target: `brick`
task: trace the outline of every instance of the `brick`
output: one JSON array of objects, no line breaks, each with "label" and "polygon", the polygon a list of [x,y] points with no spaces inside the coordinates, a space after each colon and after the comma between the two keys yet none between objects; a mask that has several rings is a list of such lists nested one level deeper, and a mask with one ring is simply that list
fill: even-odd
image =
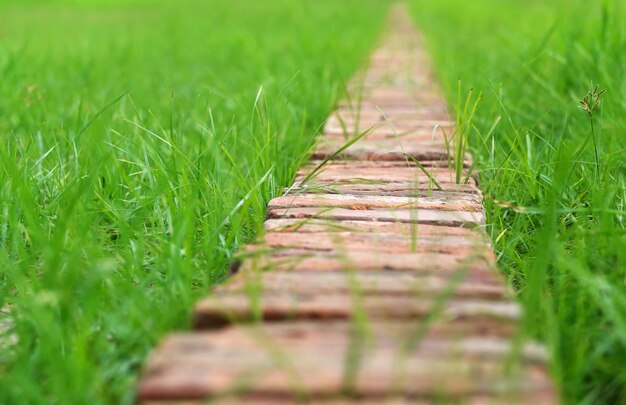
[{"label": "brick", "polygon": [[395,99],[381,99],[375,100],[365,96],[359,103],[357,100],[343,101],[338,104],[338,107],[342,109],[357,109],[360,105],[362,109],[375,109],[379,108],[384,111],[389,110],[411,111],[423,108],[429,108],[435,106],[441,106],[446,107],[446,104],[442,100],[429,102],[425,102],[421,100],[405,96],[401,98]]},{"label": "brick", "polygon": [[430,104],[426,106],[406,105],[407,106],[398,105],[386,107],[381,107],[367,100],[361,100],[360,104],[354,103],[352,106],[348,105],[340,106],[336,112],[331,117],[339,115],[343,117],[350,117],[354,118],[360,116],[366,115],[371,116],[382,117],[383,114],[388,117],[397,116],[403,116],[410,117],[422,113],[446,113],[448,109],[446,103],[438,104]]},{"label": "brick", "polygon": [[343,126],[348,128],[352,127],[356,124],[367,127],[375,125],[384,125],[388,123],[403,125],[429,126],[435,123],[445,123],[446,128],[453,125],[449,117],[445,112],[419,108],[407,113],[392,112],[388,112],[384,110],[344,111],[331,115],[327,121],[326,126],[330,128],[343,128]]},{"label": "brick", "polygon": [[[351,170],[357,169],[362,170],[374,168],[385,169],[417,169],[420,165],[426,168],[428,172],[441,173],[450,175],[454,175],[454,169],[449,166],[448,161],[424,161],[420,161],[419,165],[410,159],[399,160],[361,161],[343,160],[334,160],[328,164],[328,162],[322,167],[322,171],[328,168],[335,170],[340,170],[344,169]],[[308,171],[319,166],[324,161],[313,159],[301,168],[304,171]]]},{"label": "brick", "polygon": [[[423,173],[421,169],[415,166],[405,167],[380,167],[364,164],[374,162],[351,162],[338,165],[328,164],[315,174],[314,178],[308,181],[324,182],[327,181],[348,183],[355,182],[359,183],[368,182],[414,182],[432,184],[431,179]],[[445,191],[448,185],[455,182],[454,173],[447,169],[440,169],[434,168],[428,171],[432,177]],[[296,181],[302,180],[317,166],[308,165],[301,168],[296,177]],[[468,180],[469,184],[475,185],[475,181],[470,177]],[[433,184],[431,188],[436,188]]]},{"label": "brick", "polygon": [[[399,134],[374,132],[365,135],[356,142],[352,147],[357,147],[369,150],[377,149],[380,152],[390,152],[400,148],[409,149],[416,149],[420,148],[433,149],[438,149],[445,154],[446,143],[444,138],[439,136],[432,137],[432,134],[414,133],[407,133]],[[319,139],[319,148],[338,150],[342,147],[354,136],[351,132],[347,136],[344,134],[330,134],[324,136]]]},{"label": "brick", "polygon": [[[288,191],[291,192],[303,192],[312,193],[316,192],[359,195],[382,195],[415,196],[417,192],[421,196],[435,195],[439,192],[432,183],[424,181],[420,182],[411,181],[407,182],[381,181],[372,182],[370,181],[362,181],[344,182],[340,183],[332,181],[321,181],[317,177],[302,185],[301,181],[296,181]],[[474,184],[465,184],[445,183],[444,193],[468,193],[482,196],[480,191]]]},{"label": "brick", "polygon": [[[420,146],[424,147],[431,146],[445,148],[446,145],[450,145],[451,151],[453,144],[451,140],[445,138],[441,132],[434,133],[430,130],[421,129],[402,132],[403,133],[384,130],[384,132],[381,127],[378,131],[373,130],[365,134],[357,141],[357,145],[368,142],[373,143],[378,142],[389,143],[393,142],[392,146],[395,150],[400,144],[404,147],[414,146],[415,147]],[[335,133],[329,132],[322,135],[317,139],[320,145],[328,145],[329,149],[333,147],[341,147],[356,135],[351,131],[347,133]]]},{"label": "brick", "polygon": [[323,208],[308,207],[306,208],[272,209],[268,210],[267,219],[274,219],[282,218],[299,219],[313,218],[322,219],[332,219],[342,221],[348,220],[355,221],[369,221],[415,223],[448,226],[460,226],[471,227],[484,225],[485,221],[484,213],[480,212],[450,211],[418,209],[365,209]]},{"label": "brick", "polygon": [[[387,160],[400,161],[406,160],[407,155],[412,157],[419,161],[447,161],[447,155],[441,147],[412,147],[410,146],[402,148],[398,146],[394,148],[390,147],[383,150],[379,149],[375,146],[369,146],[358,143],[339,153],[338,157],[342,159],[361,160],[378,160],[383,161]],[[321,145],[315,149],[312,155],[312,159],[324,159],[333,154],[343,146],[341,145]]]},{"label": "brick", "polygon": [[[394,131],[392,128],[378,127],[363,135],[358,142],[371,141],[396,141],[398,144],[420,146],[432,144],[436,146],[443,146],[448,145],[452,148],[453,143],[449,133],[444,134],[441,130],[434,131],[428,128],[420,128],[402,132]],[[355,133],[348,128],[349,133],[326,132],[318,138],[321,144],[330,143],[340,147],[355,136]]]},{"label": "brick", "polygon": [[[444,106],[429,106],[415,107],[407,109],[389,108],[377,108],[375,105],[368,108],[361,108],[360,110],[347,108],[343,108],[330,115],[327,122],[334,121],[338,122],[339,120],[356,122],[357,121],[375,121],[384,122],[386,119],[391,121],[395,118],[401,120],[414,119],[424,117],[422,120],[446,121],[450,122],[451,120]],[[438,118],[427,118],[434,116]]]},{"label": "brick", "polygon": [[429,252],[397,253],[392,254],[382,252],[360,251],[343,251],[321,252],[297,250],[298,249],[265,250],[249,245],[244,253],[240,253],[239,260],[244,262],[239,267],[235,266],[235,270],[280,271],[340,272],[347,271],[386,271],[396,273],[407,272],[426,275],[452,276],[460,271],[469,271],[467,278],[489,282],[493,279],[495,270],[485,261],[493,259],[471,255],[448,255]]},{"label": "brick", "polygon": [[[423,275],[412,273],[395,274],[383,271],[326,272],[291,271],[287,272],[240,273],[225,286],[218,288],[220,292],[224,291],[245,293],[247,288],[259,288],[264,295],[268,293],[290,293],[307,295],[313,292],[317,294],[344,294],[348,295],[355,293],[367,295],[418,296],[430,296],[439,294],[451,288],[454,275],[448,275],[444,278],[440,275]],[[462,277],[462,274],[455,276],[460,278],[458,284],[454,284],[454,296],[458,297],[491,300],[501,300],[511,298],[509,290],[503,287],[494,276],[491,282]]]},{"label": "brick", "polygon": [[[312,291],[305,293],[286,291],[275,291],[269,292],[253,291],[248,294],[218,290],[210,297],[200,301],[196,304],[194,312],[194,325],[198,328],[220,327],[231,323],[248,322],[256,319],[266,321],[315,320],[322,321],[351,319],[361,313],[369,319],[376,320],[402,320],[414,322],[427,316],[432,310],[434,302],[426,297],[374,295],[363,294],[357,298],[341,293],[332,294]],[[474,317],[492,317],[507,321],[517,321],[520,317],[519,307],[515,303],[478,299],[455,299],[445,302],[444,307],[438,315],[444,318],[448,318],[468,320]]]},{"label": "brick", "polygon": [[[433,400],[400,397],[396,395],[391,395],[387,397],[379,397],[366,399],[360,398],[354,398],[350,396],[339,396],[330,398],[314,399],[310,399],[306,401],[306,405],[353,405],[357,404],[362,405],[402,405],[406,404],[417,405],[431,405]],[[463,403],[467,405],[501,405],[503,402],[510,405],[537,403],[541,404],[546,403],[546,395],[553,399],[552,393],[524,393],[522,397],[517,396],[500,396],[493,398],[486,395],[480,395],[464,396]],[[212,405],[247,405],[251,403],[258,405],[298,405],[302,404],[303,400],[297,399],[266,397],[261,397],[258,395],[247,395],[243,394],[239,396],[221,396],[218,398],[209,400]],[[183,401],[174,400],[170,401],[142,401],[142,405],[204,405],[207,403],[203,400],[185,400]]]},{"label": "brick", "polygon": [[366,209],[387,208],[416,208],[453,211],[470,211],[475,212],[483,210],[480,197],[473,194],[456,194],[437,193],[436,195],[419,197],[380,196],[340,194],[296,194],[275,198],[269,202],[269,209],[288,208],[317,207],[333,207]]},{"label": "brick", "polygon": [[483,239],[485,244],[489,243],[488,238],[482,233],[471,229],[454,227],[425,225],[421,224],[418,226],[411,224],[396,222],[376,222],[354,221],[330,221],[315,219],[306,220],[288,219],[269,219],[264,224],[264,229],[269,232],[289,232],[310,233],[347,232],[379,233],[415,236],[425,235],[442,236],[464,236]]},{"label": "brick", "polygon": [[511,343],[500,338],[474,337],[466,339],[452,339],[424,338],[416,348],[399,357],[397,351],[407,340],[411,329],[386,325],[373,325],[367,334],[369,343],[361,348],[361,352],[349,352],[351,325],[343,323],[321,324],[307,323],[293,323],[288,325],[268,325],[261,327],[241,327],[224,329],[218,332],[175,335],[169,338],[157,349],[139,388],[139,399],[174,399],[189,400],[213,397],[234,392],[244,393],[254,403],[258,400],[276,401],[312,398],[319,400],[336,398],[349,392],[352,397],[380,400],[399,392],[407,399],[437,400],[444,391],[447,397],[458,401],[468,397],[488,395],[495,397],[541,392],[546,399],[554,394],[546,381],[545,371],[536,362],[543,356],[532,347],[523,349],[524,363],[515,377],[503,377],[502,362],[511,352]]},{"label": "brick", "polygon": [[310,251],[334,251],[339,252],[352,251],[356,252],[367,251],[393,254],[395,253],[431,252],[454,255],[467,256],[490,251],[489,247],[479,239],[462,236],[439,236],[417,235],[413,237],[405,235],[387,234],[382,233],[374,234],[368,234],[349,232],[319,233],[309,234],[296,232],[291,234],[269,232],[263,238],[259,243],[261,247],[288,249],[300,249],[305,256]]},{"label": "brick", "polygon": [[341,134],[345,132],[345,130],[361,132],[371,129],[373,127],[378,127],[387,128],[392,133],[402,133],[407,131],[424,130],[430,130],[432,133],[440,129],[438,128],[443,128],[447,134],[451,134],[453,131],[454,123],[448,120],[406,120],[400,121],[396,120],[390,124],[387,120],[380,123],[374,122],[363,122],[359,121],[357,126],[357,121],[347,123],[345,128],[338,123],[334,123],[332,122],[324,126],[324,133],[337,133]]},{"label": "brick", "polygon": [[366,99],[369,100],[379,101],[393,100],[397,101],[407,99],[418,100],[422,102],[426,101],[430,104],[437,101],[442,101],[443,99],[439,91],[426,91],[414,92],[409,96],[407,91],[405,88],[391,87],[383,88],[385,87],[380,87],[371,92]]},{"label": "brick", "polygon": [[[518,393],[508,395],[500,394],[494,397],[484,394],[463,396],[462,403],[468,405],[501,405],[505,403],[509,405],[542,404],[550,403],[555,400],[554,392],[550,391]],[[349,395],[335,397],[311,399],[306,400],[307,405],[392,405],[432,405],[433,400],[395,395],[391,395],[383,397],[365,398],[355,398]],[[212,405],[247,405],[251,403],[258,405],[301,405],[304,400],[291,398],[262,397],[254,394],[248,395],[242,394],[238,396],[228,395],[209,400]],[[206,405],[205,400],[186,400],[182,401],[174,400],[172,401],[142,401],[142,405]]]}]

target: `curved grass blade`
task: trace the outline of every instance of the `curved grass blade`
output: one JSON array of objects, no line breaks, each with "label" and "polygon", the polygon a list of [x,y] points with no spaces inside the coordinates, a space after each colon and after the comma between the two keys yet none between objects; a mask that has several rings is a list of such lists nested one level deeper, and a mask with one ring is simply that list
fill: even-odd
[{"label": "curved grass blade", "polygon": [[371,131],[374,127],[370,127],[350,140],[341,147],[336,151],[328,156],[312,171],[300,182],[301,185],[305,184],[317,175],[322,168],[325,167],[328,162],[332,160],[341,153],[357,142]]},{"label": "curved grass blade", "polygon": [[404,156],[414,162],[417,166],[428,178],[430,182],[435,185],[439,191],[443,191],[443,189],[440,185],[435,179],[433,175],[427,171],[425,167],[412,155],[405,152],[403,152]]}]

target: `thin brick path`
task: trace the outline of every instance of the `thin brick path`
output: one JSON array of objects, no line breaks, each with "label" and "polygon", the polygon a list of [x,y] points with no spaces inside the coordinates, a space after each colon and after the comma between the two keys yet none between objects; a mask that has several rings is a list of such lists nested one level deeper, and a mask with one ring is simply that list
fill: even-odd
[{"label": "thin brick path", "polygon": [[[517,339],[521,311],[495,270],[495,259],[485,234],[480,229],[485,220],[481,193],[472,177],[466,184],[456,184],[448,161],[442,127],[450,135],[455,130],[440,89],[436,86],[421,41],[402,8],[396,8],[392,14],[389,33],[373,56],[367,74],[351,83],[350,96],[329,119],[311,162],[302,167],[287,194],[269,202],[265,235],[256,243],[243,248],[232,279],[196,305],[194,316],[195,331],[171,335],[152,353],[137,390],[140,403],[198,403],[205,398],[221,403],[417,403],[449,402],[498,404],[523,403],[546,404],[557,402],[546,368],[544,348]],[[372,128],[368,134],[329,163],[311,179],[306,177],[320,162],[340,149],[353,134]],[[443,188],[439,191],[407,154],[417,159]],[[466,168],[472,157],[464,156]]]}]

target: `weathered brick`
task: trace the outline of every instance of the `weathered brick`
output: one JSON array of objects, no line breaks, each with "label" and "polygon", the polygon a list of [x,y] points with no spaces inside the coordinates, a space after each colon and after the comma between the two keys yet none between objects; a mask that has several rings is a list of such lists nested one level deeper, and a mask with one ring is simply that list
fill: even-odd
[{"label": "weathered brick", "polygon": [[[538,363],[544,355],[532,346],[522,350],[523,363],[518,373],[508,377],[503,373],[504,361],[513,351],[510,341],[496,337],[470,337],[458,340],[425,337],[412,347],[411,340],[412,327],[376,324],[361,332],[354,326],[344,323],[317,324],[296,322],[289,324],[227,328],[218,332],[173,335],[163,343],[152,358],[149,369],[138,390],[141,399],[193,399],[210,398],[235,392],[246,395],[254,404],[256,399],[271,401],[313,399],[319,401],[342,396],[382,400],[399,392],[407,399],[437,400],[445,392],[447,398],[457,401],[478,396],[503,398],[514,393],[517,397],[540,392],[545,399],[554,395],[544,371]],[[367,337],[367,343],[350,351],[357,332]],[[405,346],[407,350],[399,353],[397,348]]]},{"label": "weathered brick", "polygon": [[[407,156],[410,156],[419,161],[448,161],[448,155],[443,142],[432,142],[428,144],[417,144],[410,141],[405,142],[390,138],[372,141],[368,140],[356,143],[339,153],[338,157],[343,159],[362,160],[382,160],[404,161],[408,160]],[[329,156],[333,155],[348,142],[340,138],[340,140],[330,140],[320,143],[313,152],[312,159],[323,159]]]},{"label": "weathered brick", "polygon": [[465,226],[470,227],[484,225],[485,221],[484,213],[480,212],[450,211],[418,209],[360,209],[356,205],[353,209],[339,208],[328,208],[324,207],[320,208],[310,207],[304,208],[272,209],[268,210],[268,219],[284,218],[299,219],[313,218],[324,219],[363,221],[398,222],[450,226]]},{"label": "weathered brick", "polygon": [[[344,194],[388,195],[405,196],[415,196],[417,192],[421,196],[435,195],[439,192],[432,182],[423,181],[419,182],[409,181],[411,182],[378,181],[374,182],[370,181],[362,181],[356,180],[349,182],[320,181],[317,177],[303,184],[298,180],[287,190],[290,192],[304,192],[311,193],[318,192]],[[466,193],[482,195],[479,189],[474,184],[460,184],[451,183],[446,184],[443,192],[448,193]]]},{"label": "weathered brick", "polygon": [[[408,117],[415,116],[415,114],[428,113],[437,113],[435,114],[447,113],[448,109],[446,103],[438,104],[431,104],[423,106],[411,105],[398,105],[383,107],[377,105],[367,98],[359,104],[355,103],[351,105],[343,105],[346,103],[341,103],[335,114],[330,117],[338,116],[345,117],[345,116],[354,118],[365,115],[380,117],[384,115],[388,117],[403,116]],[[449,119],[449,116],[445,116]]]},{"label": "weathered brick", "polygon": [[344,294],[426,296],[441,294],[448,289],[454,290],[454,297],[475,298],[490,300],[496,300],[511,299],[510,292],[495,277],[489,282],[464,277],[463,273],[443,277],[439,275],[422,275],[414,273],[393,273],[382,271],[324,272],[290,271],[284,272],[240,273],[224,286],[220,287],[219,291],[238,292],[244,293],[249,289],[259,289],[263,295],[270,293],[282,293],[286,292],[305,295],[313,292],[317,294]]},{"label": "weathered brick", "polygon": [[[274,291],[265,293],[260,290],[252,290],[246,293],[217,291],[211,296],[197,303],[194,312],[194,325],[198,328],[220,327],[231,323],[248,322],[253,320],[276,321],[285,321],[297,319],[325,321],[343,319],[351,319],[360,314],[374,320],[407,320],[418,321],[428,315],[433,310],[434,300],[427,297],[374,295],[362,294],[357,297],[342,293],[333,294],[313,291],[302,293],[287,291]],[[490,316],[507,321],[517,321],[520,317],[519,308],[516,303],[477,299],[453,299],[445,302],[438,317],[468,320],[474,317]]]},{"label": "weathered brick", "polygon": [[[361,183],[366,182],[414,182],[431,184],[432,188],[436,188],[431,180],[434,179],[445,191],[450,183],[455,183],[454,173],[447,169],[434,168],[428,171],[432,179],[428,176],[418,167],[406,165],[409,167],[381,167],[365,164],[370,162],[347,162],[344,164],[328,164],[321,170],[317,172],[312,180],[319,182],[329,181],[336,182],[345,182],[349,183],[354,182]],[[302,180],[317,167],[312,165],[308,165],[301,168],[296,177],[296,181]],[[468,184],[475,184],[474,178],[469,177]]]},{"label": "weathered brick", "polygon": [[453,131],[454,123],[448,120],[412,120],[414,121],[406,120],[404,121],[390,124],[386,120],[380,123],[372,122],[351,122],[344,126],[343,126],[338,123],[332,123],[324,125],[324,133],[335,133],[342,134],[346,132],[346,130],[358,133],[374,129],[378,127],[385,128],[392,134],[399,133],[403,133],[409,131],[424,130],[428,130],[432,132],[438,132],[442,127],[446,134],[451,134]]},{"label": "weathered brick", "polygon": [[483,280],[487,282],[493,281],[494,273],[493,265],[489,265],[486,261],[493,258],[474,255],[449,255],[431,252],[397,253],[392,254],[382,252],[360,251],[343,251],[323,252],[307,251],[295,249],[261,249],[257,246],[248,246],[245,252],[239,256],[243,264],[240,268],[267,271],[311,271],[320,272],[381,270],[392,272],[408,272],[421,274],[452,275],[464,270],[470,271],[467,276],[473,280]]},{"label": "weathered brick", "polygon": [[307,251],[325,251],[329,252],[362,251],[389,253],[433,252],[454,255],[466,256],[490,251],[489,246],[483,243],[480,239],[463,236],[440,236],[418,235],[413,236],[380,233],[376,234],[369,234],[349,232],[318,233],[310,234],[294,232],[290,234],[270,232],[264,235],[263,239],[259,242],[261,247],[288,249],[301,249],[303,254],[307,254]]},{"label": "weathered brick", "polygon": [[[341,395],[324,398],[302,400],[298,398],[278,398],[265,395],[261,396],[257,394],[242,394],[236,395],[225,395],[208,401],[213,405],[247,405],[251,403],[258,405],[300,405],[304,402],[308,405],[406,405],[431,405],[435,402],[443,404],[442,393],[437,400],[421,398],[400,396],[396,394],[382,397],[366,398],[360,398],[354,395]],[[504,404],[511,405],[542,404],[552,403],[555,399],[554,392],[547,390],[546,391],[503,394],[494,395],[485,394],[469,395],[463,396],[461,403],[468,405],[500,405]],[[207,401],[201,400],[167,401],[155,401],[141,402],[145,405],[205,405]],[[451,400],[447,402],[456,402]]]},{"label": "weathered brick", "polygon": [[317,219],[302,220],[292,219],[269,219],[264,224],[264,230],[271,232],[291,232],[308,233],[347,232],[380,233],[392,233],[398,235],[408,235],[411,237],[423,235],[434,236],[464,236],[484,239],[484,244],[489,244],[488,238],[481,232],[466,228],[425,225],[416,226],[411,224],[396,222],[378,222],[356,221],[333,221]]},{"label": "weathered brick", "polygon": [[452,194],[438,193],[437,195],[418,197],[379,196],[365,195],[333,194],[300,194],[288,195],[270,200],[269,209],[287,208],[320,207],[352,208],[356,206],[360,209],[393,208],[415,208],[454,211],[482,211],[481,197],[473,194]]},{"label": "weathered brick", "polygon": [[417,108],[410,112],[388,112],[384,109],[378,110],[344,111],[338,112],[330,116],[326,123],[326,127],[343,129],[345,127],[350,128],[356,125],[367,127],[375,125],[416,125],[420,127],[434,123],[443,123],[447,127],[453,125],[447,113],[443,111],[434,111],[429,109]]},{"label": "weathered brick", "polygon": [[[417,169],[421,166],[425,168],[428,173],[440,173],[452,175],[454,179],[454,169],[450,168],[448,161],[420,161],[419,164],[410,159],[398,160],[360,161],[356,161],[345,159],[334,160],[330,163],[326,163],[322,165],[321,170],[325,170],[332,167],[333,170],[344,170],[377,168],[382,169]],[[323,160],[312,159],[307,164],[302,167],[303,172],[316,168],[322,164]],[[456,182],[450,185],[457,185]],[[454,160],[450,163],[454,164]]]},{"label": "weathered brick", "polygon": [[[435,131],[428,128],[424,128],[401,132],[395,131],[382,127],[378,127],[361,136],[360,141],[395,141],[398,145],[409,146],[425,146],[429,145],[444,146],[449,145],[451,150],[453,145],[453,139],[450,139],[450,134],[446,133],[445,137],[441,130]],[[329,148],[333,146],[340,147],[353,138],[355,135],[352,130],[347,133],[325,132],[318,140],[320,144],[331,144]]]}]

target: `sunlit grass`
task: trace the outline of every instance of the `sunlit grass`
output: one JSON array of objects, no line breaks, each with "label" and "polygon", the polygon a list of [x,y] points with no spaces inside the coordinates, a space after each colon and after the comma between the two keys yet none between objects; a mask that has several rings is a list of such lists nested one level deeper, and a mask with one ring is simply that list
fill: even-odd
[{"label": "sunlit grass", "polygon": [[[462,80],[465,94],[472,88],[483,95],[470,136],[470,145],[485,198],[491,235],[498,253],[499,268],[517,288],[526,310],[527,332],[546,341],[552,353],[552,371],[567,403],[623,403],[626,399],[626,248],[624,205],[626,197],[626,122],[626,78],[624,74],[626,41],[626,9],[621,1],[471,1],[444,0],[435,2],[415,0],[413,10],[435,59],[440,80],[446,87],[450,105],[456,105],[458,78]],[[581,99],[591,91],[588,102],[592,104],[597,83],[606,90],[592,116],[579,108]]]},{"label": "sunlit grass", "polygon": [[378,34],[387,3],[378,1],[337,1],[296,2],[284,0],[234,1],[83,0],[43,2],[14,0],[0,4],[0,222],[0,308],[14,322],[10,332],[19,338],[19,343],[0,353],[0,403],[131,403],[137,370],[147,352],[166,331],[188,325],[192,302],[212,284],[222,279],[236,246],[252,236],[265,216],[265,203],[290,183],[318,128],[343,94],[344,83],[364,61]]}]

